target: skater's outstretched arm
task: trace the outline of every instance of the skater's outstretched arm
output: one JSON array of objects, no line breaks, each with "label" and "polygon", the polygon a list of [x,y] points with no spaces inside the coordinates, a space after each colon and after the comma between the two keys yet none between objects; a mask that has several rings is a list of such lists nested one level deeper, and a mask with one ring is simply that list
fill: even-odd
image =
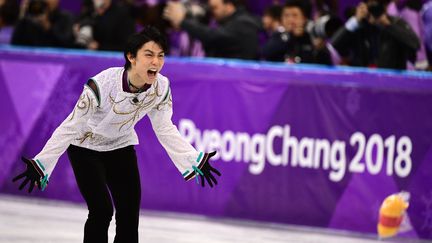
[{"label": "skater's outstretched arm", "polygon": [[207,183],[212,187],[217,184],[217,181],[213,174],[220,176],[222,174],[210,165],[209,160],[217,152],[207,153],[199,152],[182,137],[177,128],[172,122],[171,118],[173,113],[172,104],[172,97],[169,85],[167,85],[162,101],[148,113],[153,128],[159,141],[167,152],[169,156],[183,176],[187,181],[195,177],[198,183],[198,179],[197,175],[200,175],[202,187],[205,185],[204,179],[206,179]]},{"label": "skater's outstretched arm", "polygon": [[77,103],[76,104],[73,111],[69,115],[53,133],[51,137],[47,142],[41,152],[31,159],[26,158],[22,158],[26,165],[26,170],[22,173],[13,179],[14,182],[20,179],[25,178],[19,189],[21,190],[29,181],[30,183],[29,192],[31,192],[36,184],[40,189],[44,189],[48,183],[49,178],[60,156],[64,153],[71,143],[72,139],[76,139],[78,129],[87,122],[87,121],[93,114],[99,105],[99,94],[94,82],[90,80],[84,88]]}]

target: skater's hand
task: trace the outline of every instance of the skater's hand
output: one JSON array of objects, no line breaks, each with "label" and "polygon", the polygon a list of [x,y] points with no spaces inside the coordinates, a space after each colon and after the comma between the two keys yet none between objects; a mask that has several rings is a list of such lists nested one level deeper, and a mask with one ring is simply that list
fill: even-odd
[{"label": "skater's hand", "polygon": [[215,185],[217,185],[217,181],[214,175],[212,174],[215,174],[219,176],[221,176],[221,173],[217,170],[211,166],[209,161],[211,157],[213,157],[216,153],[216,151],[212,151],[214,152],[204,154],[205,161],[202,162],[203,166],[201,168],[202,175],[200,172],[199,175],[201,178],[201,184],[203,188],[205,185],[205,181],[212,187]]},{"label": "skater's hand", "polygon": [[24,180],[19,187],[19,190],[22,190],[30,181],[30,185],[28,191],[30,194],[34,188],[35,184],[40,190],[44,190],[45,187],[48,182],[47,177],[44,177],[44,173],[38,165],[36,161],[22,157],[22,161],[26,164],[26,170],[22,173],[13,178],[12,182],[14,182],[21,179],[21,178],[25,178]]}]

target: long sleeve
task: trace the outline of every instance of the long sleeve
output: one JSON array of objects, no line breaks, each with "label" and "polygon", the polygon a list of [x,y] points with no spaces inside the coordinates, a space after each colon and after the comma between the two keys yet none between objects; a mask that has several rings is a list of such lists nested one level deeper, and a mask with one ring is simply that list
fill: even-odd
[{"label": "long sleeve", "polygon": [[82,127],[86,125],[87,120],[92,116],[98,104],[97,98],[92,89],[85,85],[83,92],[81,93],[80,97],[73,110],[69,115],[53,133],[51,137],[47,142],[41,152],[33,158],[39,165],[46,175],[50,176],[59,158],[66,150],[74,139],[86,139],[90,134],[85,133],[81,138],[79,138],[79,132]]},{"label": "long sleeve", "polygon": [[120,21],[113,26],[108,25],[108,27],[106,28],[113,29],[113,31],[109,38],[105,39],[105,40],[100,42],[100,46],[99,49],[102,50],[106,50],[119,51],[123,50],[126,45],[127,41],[127,38],[135,32],[135,27],[133,19],[127,16],[126,16],[122,18],[119,18],[122,20]]},{"label": "long sleeve", "polygon": [[284,56],[287,50],[287,43],[289,38],[289,34],[287,32],[283,32],[275,31],[271,36],[267,42],[263,45],[262,50],[262,54],[265,60],[270,61],[276,61],[283,62],[284,60]]},{"label": "long sleeve", "polygon": [[99,50],[122,51],[125,47],[129,36],[135,33],[135,21],[130,15],[129,9],[125,6],[121,4],[113,4],[107,11],[103,16],[98,16],[95,23],[94,30],[94,36],[95,40],[99,43]]},{"label": "long sleeve", "polygon": [[233,29],[234,26],[227,27],[221,26],[218,28],[211,28],[194,20],[186,19],[181,23],[181,28],[188,32],[191,36],[195,38],[200,40],[204,45],[225,46],[223,45],[235,44],[237,39],[236,33]]},{"label": "long sleeve", "polygon": [[401,43],[415,52],[420,48],[420,43],[419,39],[408,23],[403,20],[399,18],[393,18],[390,25],[383,29],[385,31]]},{"label": "long sleeve", "polygon": [[56,42],[56,46],[63,47],[70,47],[72,46],[74,41],[73,24],[73,17],[69,14],[67,12],[63,12],[59,10],[55,10],[55,12],[50,15],[53,24],[51,30],[52,34],[55,38]]},{"label": "long sleeve", "polygon": [[339,28],[339,30],[335,33],[330,42],[331,44],[338,53],[339,55],[344,56],[348,56],[349,54],[350,48],[354,47],[352,46],[354,42],[355,34],[354,35],[355,30],[350,30],[345,26]]},{"label": "long sleeve", "polygon": [[173,113],[172,106],[172,99],[169,87],[168,90],[160,104],[159,104],[148,113],[153,129],[159,141],[164,148],[175,165],[182,175],[185,180],[189,180],[193,178],[195,174],[195,168],[202,168],[202,162],[204,161],[203,154],[196,151],[195,148],[186,141],[184,139],[179,132],[176,126],[172,123],[171,118]]}]

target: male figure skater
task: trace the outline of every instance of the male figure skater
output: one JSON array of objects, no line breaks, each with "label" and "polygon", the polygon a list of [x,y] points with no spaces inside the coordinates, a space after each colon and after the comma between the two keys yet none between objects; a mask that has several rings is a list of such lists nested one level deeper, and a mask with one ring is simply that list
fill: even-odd
[{"label": "male figure skater", "polygon": [[28,168],[12,180],[25,179],[19,188],[20,190],[30,181],[29,192],[37,185],[39,189],[44,189],[59,157],[67,150],[79,189],[87,204],[89,212],[84,231],[84,243],[108,242],[108,229],[113,213],[113,202],[116,210],[116,230],[115,243],[131,243],[138,242],[138,227],[141,190],[135,150],[134,145],[138,144],[138,139],[134,126],[147,114],[158,139],[186,181],[200,175],[202,187],[206,181],[211,186],[218,184],[212,173],[221,176],[220,172],[210,165],[209,160],[216,152],[208,153],[198,152],[184,140],[171,120],[172,112],[172,101],[168,78],[159,74],[164,64],[164,55],[167,50],[166,38],[154,27],[147,27],[143,30],[131,36],[124,51],[125,63],[124,67],[115,67],[106,69],[90,79],[85,86],[74,109],[54,132],[40,153],[31,159],[22,158]]}]

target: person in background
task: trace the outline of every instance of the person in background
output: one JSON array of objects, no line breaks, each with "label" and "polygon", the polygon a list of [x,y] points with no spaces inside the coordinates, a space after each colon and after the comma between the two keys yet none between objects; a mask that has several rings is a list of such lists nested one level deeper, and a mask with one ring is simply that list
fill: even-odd
[{"label": "person in background", "polygon": [[14,29],[15,23],[17,22],[19,15],[19,5],[17,0],[0,0],[0,44],[10,44],[11,42],[12,36]]},{"label": "person in background", "polygon": [[209,0],[208,3],[214,18],[217,22],[217,27],[212,28],[193,19],[187,17],[187,10],[181,2],[168,2],[164,12],[164,16],[171,24],[174,28],[178,28],[187,32],[192,37],[201,41],[204,47],[207,56],[214,57],[249,59],[257,59],[259,46],[259,32],[261,28],[261,22],[251,15],[241,6],[237,0]]},{"label": "person in background", "polygon": [[307,24],[310,23],[310,19],[312,8],[310,1],[298,0],[287,0],[282,11],[282,23],[285,29],[290,34],[286,46],[286,50],[284,54],[285,63],[313,63],[331,65],[332,63],[330,54],[325,45],[315,43],[315,37],[307,30]]},{"label": "person in background", "polygon": [[430,0],[428,2],[424,4],[421,11],[421,15],[424,26],[424,42],[427,55],[429,64],[429,66],[428,70],[432,72],[432,65],[430,65],[432,62],[432,1]]},{"label": "person in background", "polygon": [[[170,56],[187,56],[204,57],[206,56],[204,48],[200,40],[191,36],[188,32],[177,27],[173,27],[168,21],[164,19],[164,22],[168,23],[166,31],[169,37],[170,50],[169,53]],[[211,14],[206,4],[197,0],[186,0],[182,2],[187,10],[187,18],[206,26],[210,24]]]},{"label": "person in background", "polygon": [[129,7],[121,3],[114,2],[110,0],[92,0],[93,6],[89,7],[85,13],[81,15],[77,25],[74,28],[76,36],[76,40],[77,44],[91,50],[99,50],[122,51],[129,36],[135,32],[135,21],[132,15]]},{"label": "person in background", "polygon": [[11,43],[15,45],[40,46],[47,46],[53,47],[61,45],[56,41],[55,35],[52,30],[52,25],[49,20],[49,13],[48,4],[43,0],[31,0],[28,4],[26,11],[23,18],[19,20],[14,30],[12,38]]},{"label": "person in background", "polygon": [[94,41],[93,35],[94,17],[94,7],[93,0],[82,0],[79,14],[78,15],[73,26],[73,33],[75,38],[74,45],[77,48],[81,48],[85,49],[89,46],[90,42]]},{"label": "person in background", "polygon": [[266,8],[261,19],[262,21],[263,29],[270,35],[279,29],[283,28],[282,24],[281,23],[281,16],[282,8],[283,7],[278,4],[274,4]]},{"label": "person in background", "polygon": [[269,37],[262,47],[262,56],[264,60],[269,61],[283,62],[285,54],[286,48],[287,43],[289,36],[282,24],[281,21],[282,6],[275,4],[265,9],[262,19],[263,27]]},{"label": "person in background", "polygon": [[64,47],[72,47],[74,41],[73,28],[72,29],[73,23],[73,15],[68,12],[59,8],[59,0],[45,0],[47,4],[49,17],[48,17],[51,24],[51,30],[53,33],[55,39],[59,46]]},{"label": "person in background", "polygon": [[339,29],[343,24],[342,19],[335,13],[335,9],[332,9],[323,3],[323,5],[316,9],[315,14],[314,21],[310,21],[307,25],[307,30],[312,36],[313,43],[316,49],[321,50],[327,50],[330,55],[332,64],[339,63],[341,59],[338,53],[333,47],[330,42],[332,37]]},{"label": "person in background", "polygon": [[413,69],[414,68],[418,70],[423,70],[427,69],[429,65],[427,57],[426,52],[424,41],[424,24],[422,19],[420,13],[422,6],[422,0],[409,0],[405,2],[406,6],[400,11],[400,17],[406,21],[419,38],[420,42],[420,47],[417,53],[416,58]]},{"label": "person in background", "polygon": [[354,66],[375,67],[397,69],[406,69],[408,60],[412,62],[416,60],[416,53],[420,46],[419,39],[408,24],[400,18],[388,15],[386,12],[388,1],[368,0],[359,4],[356,9],[355,16],[352,16],[334,35],[331,41],[332,45],[348,64]]},{"label": "person in background", "polygon": [[59,9],[59,0],[30,0],[32,1],[22,3],[27,7],[24,16],[17,24],[12,39],[12,44],[20,45],[37,46],[64,47],[72,47],[74,38],[72,30],[73,20],[72,15]]}]

